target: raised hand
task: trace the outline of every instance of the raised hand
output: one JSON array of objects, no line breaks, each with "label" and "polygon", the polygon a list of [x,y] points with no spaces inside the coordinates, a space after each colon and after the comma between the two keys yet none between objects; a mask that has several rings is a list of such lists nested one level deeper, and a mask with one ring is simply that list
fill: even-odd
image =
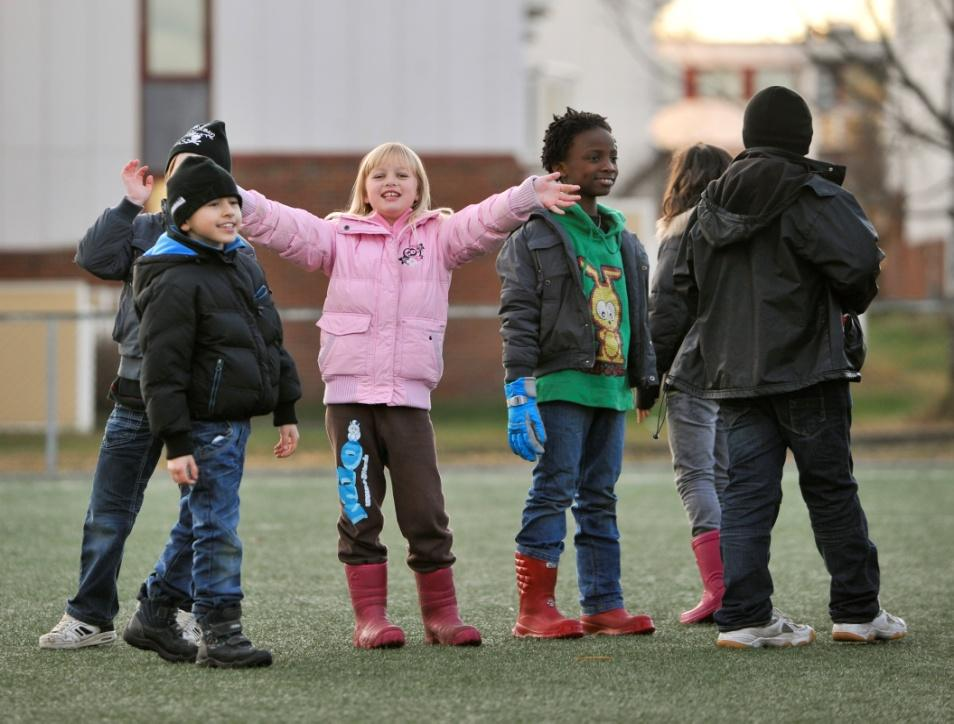
[{"label": "raised hand", "polygon": [[537,177],[534,182],[534,189],[542,207],[561,215],[565,213],[563,209],[572,206],[582,198],[576,193],[579,189],[579,185],[560,183],[560,172],[555,172],[544,176]]},{"label": "raised hand", "polygon": [[132,159],[124,166],[121,172],[121,176],[125,190],[125,195],[128,200],[139,206],[144,206],[152,192],[154,184],[154,178],[149,172],[148,166],[139,166],[139,159]]}]

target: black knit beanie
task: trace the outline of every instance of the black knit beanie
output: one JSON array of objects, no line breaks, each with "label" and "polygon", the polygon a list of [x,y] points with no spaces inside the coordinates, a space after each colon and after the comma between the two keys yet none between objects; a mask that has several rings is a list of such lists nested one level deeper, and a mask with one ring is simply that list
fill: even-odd
[{"label": "black knit beanie", "polygon": [[802,97],[790,89],[779,86],[771,86],[755,94],[747,104],[744,114],[742,135],[745,148],[765,146],[778,148],[804,156],[808,154],[813,133],[811,112]]},{"label": "black knit beanie", "polygon": [[241,196],[233,179],[227,171],[208,158],[196,157],[188,157],[183,160],[174,174],[169,179],[167,185],[168,206],[175,226],[179,227],[191,217],[194,212],[207,202],[224,197],[236,197],[241,205]]},{"label": "black knit beanie", "polygon": [[167,174],[172,160],[177,154],[185,152],[195,154],[209,158],[227,171],[231,171],[231,157],[224,122],[217,120],[195,125],[172,146],[167,162],[166,169]]}]

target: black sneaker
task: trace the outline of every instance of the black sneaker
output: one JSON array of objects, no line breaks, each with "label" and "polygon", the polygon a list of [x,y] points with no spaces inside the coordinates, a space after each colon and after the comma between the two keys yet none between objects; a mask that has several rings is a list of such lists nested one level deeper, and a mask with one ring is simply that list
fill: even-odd
[{"label": "black sneaker", "polygon": [[197,618],[202,632],[196,659],[197,665],[218,668],[245,668],[269,666],[272,662],[272,654],[269,650],[255,648],[242,631],[240,604],[225,608],[212,610]]},{"label": "black sneaker", "polygon": [[130,645],[141,649],[154,651],[163,659],[172,662],[195,662],[198,649],[196,644],[184,638],[176,619],[178,608],[170,602],[144,598],[123,632],[123,639]]}]

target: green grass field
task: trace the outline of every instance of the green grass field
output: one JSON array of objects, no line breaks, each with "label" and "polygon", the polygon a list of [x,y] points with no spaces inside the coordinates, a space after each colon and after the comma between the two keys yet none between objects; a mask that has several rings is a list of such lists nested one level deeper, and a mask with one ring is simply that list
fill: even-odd
[{"label": "green grass field", "polygon": [[[873,539],[880,545],[884,607],[907,619],[911,633],[903,641],[868,646],[833,643],[828,636],[827,577],[811,539],[806,513],[791,474],[773,545],[776,606],[819,630],[818,642],[801,650],[731,651],[716,648],[714,626],[680,626],[676,615],[696,602],[700,587],[690,553],[687,527],[667,466],[631,458],[618,488],[623,549],[623,583],[631,609],[653,614],[658,630],[652,637],[566,641],[518,641],[509,634],[517,601],[512,568],[513,538],[529,477],[529,466],[445,467],[445,489],[456,539],[458,590],[464,617],[482,629],[485,643],[481,648],[460,650],[424,646],[412,575],[402,562],[404,546],[390,514],[385,534],[392,556],[391,615],[408,633],[408,646],[396,651],[355,651],[350,644],[351,616],[342,569],[335,556],[336,491],[330,474],[250,475],[243,485],[245,620],[254,642],[274,649],[274,667],[249,671],[217,671],[169,663],[123,644],[72,652],[39,651],[36,641],[58,619],[76,581],[81,529],[89,488],[87,476],[57,481],[0,479],[0,721],[206,722],[391,721],[399,722],[706,721],[951,722],[954,637],[948,618],[954,594],[950,555],[954,548],[954,486],[949,465],[893,465],[860,459],[858,472]],[[157,555],[175,515],[177,492],[161,472],[152,481],[140,520],[129,541],[120,583],[120,628],[134,609],[136,589]],[[572,544],[561,569],[558,598],[565,613],[577,611]]]}]

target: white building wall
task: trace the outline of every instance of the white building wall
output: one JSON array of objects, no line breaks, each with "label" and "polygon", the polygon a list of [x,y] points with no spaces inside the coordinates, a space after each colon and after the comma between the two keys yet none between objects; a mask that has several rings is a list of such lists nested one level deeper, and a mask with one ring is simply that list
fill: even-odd
[{"label": "white building wall", "polygon": [[[555,113],[564,113],[566,105],[607,116],[620,150],[620,185],[624,184],[651,156],[653,148],[649,127],[652,118],[659,105],[659,93],[669,80],[656,57],[651,31],[653,18],[648,3],[612,3],[605,0],[553,0],[545,3],[537,3],[544,14],[533,22],[528,50],[528,63],[536,85],[530,89],[531,97],[530,120],[526,135],[526,158],[538,165],[544,131]],[[633,38],[628,39],[620,29],[619,19],[609,9],[614,4],[626,9]]]},{"label": "white building wall", "polygon": [[[212,0],[213,41],[210,116],[225,120],[234,153],[324,153],[363,152],[386,140],[401,140],[421,152],[520,154],[523,150],[525,119],[524,5],[516,0],[409,0],[381,2],[374,0]],[[129,0],[0,0],[0,233],[0,251],[72,248],[102,209],[119,201],[123,192],[118,172],[126,161],[141,154],[139,1]]]},{"label": "white building wall", "polygon": [[212,107],[228,124],[230,141],[235,152],[363,152],[385,141],[399,140],[422,152],[519,153],[523,139],[524,117],[523,3],[512,0],[404,0],[395,3],[370,0],[270,0],[232,0],[215,4],[216,37]]},{"label": "white building wall", "polygon": [[[893,179],[906,195],[905,238],[912,243],[945,240],[952,231],[946,213],[954,188],[954,170],[950,156],[938,148],[904,137],[895,125],[892,136]],[[901,58],[919,84],[925,88],[938,106],[951,90],[944,90],[946,68],[951,40],[951,33],[940,20],[933,3],[926,0],[911,0],[896,5],[897,46]],[[926,112],[912,96],[895,88],[892,97],[892,107],[899,108],[914,125],[939,131]]]},{"label": "white building wall", "polygon": [[0,250],[29,250],[73,246],[101,209],[121,198],[120,166],[138,152],[138,4],[129,0],[3,0],[0,4],[0,218]]}]

